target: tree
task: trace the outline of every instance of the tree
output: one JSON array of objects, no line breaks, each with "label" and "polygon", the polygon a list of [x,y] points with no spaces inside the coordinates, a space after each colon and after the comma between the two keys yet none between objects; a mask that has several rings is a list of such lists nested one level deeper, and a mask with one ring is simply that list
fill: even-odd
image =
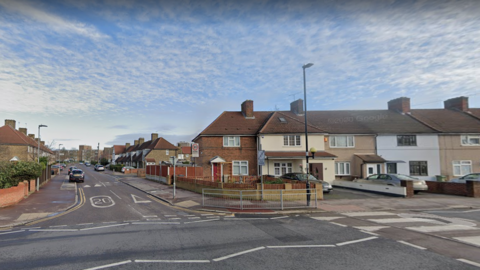
[{"label": "tree", "polygon": [[105,166],[110,163],[108,161],[106,158],[101,158],[100,163],[101,165]]}]

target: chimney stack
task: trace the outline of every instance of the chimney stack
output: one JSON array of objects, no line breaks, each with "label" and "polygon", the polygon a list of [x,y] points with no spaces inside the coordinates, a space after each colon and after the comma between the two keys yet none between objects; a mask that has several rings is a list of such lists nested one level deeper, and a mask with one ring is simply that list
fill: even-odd
[{"label": "chimney stack", "polygon": [[11,126],[13,129],[16,129],[16,122],[15,120],[7,119],[5,121],[5,125]]},{"label": "chimney stack", "polygon": [[45,141],[40,141],[41,145],[44,146],[45,145]]},{"label": "chimney stack", "polygon": [[468,112],[469,108],[468,97],[461,96],[461,97],[454,98],[444,101],[444,108],[447,109],[454,109],[466,112],[467,110]]},{"label": "chimney stack", "polygon": [[19,131],[25,135],[27,135],[27,128],[19,128]]},{"label": "chimney stack", "polygon": [[138,145],[139,141],[140,140],[134,140],[134,144],[135,146]]},{"label": "chimney stack", "polygon": [[254,119],[253,110],[253,100],[245,100],[241,105],[242,113],[245,117],[247,119]]},{"label": "chimney stack", "polygon": [[290,104],[290,108],[291,112],[297,115],[304,115],[303,99],[298,99]]},{"label": "chimney stack", "polygon": [[410,113],[410,98],[406,97],[399,97],[401,98],[394,99],[388,102],[388,110],[399,112],[403,114],[408,113]]},{"label": "chimney stack", "polygon": [[29,137],[34,140],[35,140],[35,135],[33,134],[28,134],[28,138]]},{"label": "chimney stack", "polygon": [[158,139],[158,133],[152,133],[151,136],[151,141],[153,141],[157,139]]},{"label": "chimney stack", "polygon": [[126,151],[130,146],[130,143],[126,143],[125,146]]},{"label": "chimney stack", "polygon": [[142,145],[144,143],[144,139],[142,136],[140,139],[139,137],[139,141],[138,139],[140,145]]}]

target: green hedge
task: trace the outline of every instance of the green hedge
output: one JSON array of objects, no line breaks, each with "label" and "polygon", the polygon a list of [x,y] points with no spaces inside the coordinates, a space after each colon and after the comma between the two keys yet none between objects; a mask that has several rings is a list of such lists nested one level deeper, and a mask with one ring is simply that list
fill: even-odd
[{"label": "green hedge", "polygon": [[121,169],[126,165],[119,164],[115,164],[117,165],[110,164],[110,168],[109,166],[110,170],[114,171],[113,170],[117,172],[121,172]]},{"label": "green hedge", "polygon": [[9,187],[17,186],[19,182],[26,180],[36,179],[37,177],[41,176],[43,167],[45,166],[43,163],[39,164],[35,162],[20,162],[14,163],[5,161],[0,163],[0,189],[11,188]]}]

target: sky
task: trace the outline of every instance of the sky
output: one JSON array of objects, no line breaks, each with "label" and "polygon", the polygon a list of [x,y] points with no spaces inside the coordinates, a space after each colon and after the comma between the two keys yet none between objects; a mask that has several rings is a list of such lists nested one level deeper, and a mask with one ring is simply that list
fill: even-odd
[{"label": "sky", "polygon": [[404,96],[409,97],[413,108],[442,108],[444,100],[460,96],[469,96],[470,107],[480,107],[480,1],[472,0],[447,1],[435,0],[416,1],[372,0],[332,1],[292,0],[278,1],[209,1],[205,0],[145,1],[114,0],[108,1],[46,1],[0,0],[0,120],[12,119],[17,121],[17,129],[24,126],[38,137],[38,124],[49,126],[41,129],[41,139],[56,149],[61,143],[67,150],[83,145],[106,147],[118,144],[132,143],[141,136],[148,140],[153,132],[175,144],[180,141],[190,141],[224,111],[239,111],[242,102],[248,99],[254,100],[254,111],[289,110],[290,102],[303,97],[303,63],[314,63],[306,70],[307,110],[387,109],[387,101]]}]

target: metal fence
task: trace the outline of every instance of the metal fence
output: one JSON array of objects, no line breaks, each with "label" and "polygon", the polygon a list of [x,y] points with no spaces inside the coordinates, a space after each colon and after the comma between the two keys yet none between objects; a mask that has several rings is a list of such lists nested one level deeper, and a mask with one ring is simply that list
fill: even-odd
[{"label": "metal fence", "polygon": [[316,189],[275,190],[240,190],[202,189],[202,206],[245,210],[248,209],[281,209],[279,210],[298,208],[317,208],[317,196]]}]

